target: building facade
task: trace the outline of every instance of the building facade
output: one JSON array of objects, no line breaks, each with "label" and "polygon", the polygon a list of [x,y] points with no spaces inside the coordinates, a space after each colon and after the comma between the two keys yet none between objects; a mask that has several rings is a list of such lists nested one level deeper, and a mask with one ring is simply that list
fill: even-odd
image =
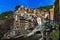
[{"label": "building facade", "polygon": [[55,23],[56,21],[59,25],[60,23],[60,16],[59,9],[60,11],[59,6],[60,0],[56,0],[55,2],[55,6],[54,10],[55,8],[54,13],[54,17]]}]

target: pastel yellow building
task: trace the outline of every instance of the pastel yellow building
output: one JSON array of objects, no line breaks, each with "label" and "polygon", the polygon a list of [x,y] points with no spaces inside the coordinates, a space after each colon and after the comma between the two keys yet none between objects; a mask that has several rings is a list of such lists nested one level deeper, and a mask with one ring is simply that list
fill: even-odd
[{"label": "pastel yellow building", "polygon": [[54,7],[56,6],[53,6],[50,10],[50,19],[53,20],[54,18]]}]

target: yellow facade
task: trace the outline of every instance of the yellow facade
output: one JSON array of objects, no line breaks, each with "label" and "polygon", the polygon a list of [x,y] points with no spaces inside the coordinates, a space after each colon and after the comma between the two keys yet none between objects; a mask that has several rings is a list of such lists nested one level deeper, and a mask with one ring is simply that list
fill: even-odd
[{"label": "yellow facade", "polygon": [[53,19],[54,17],[54,5],[50,10],[50,19]]},{"label": "yellow facade", "polygon": [[59,1],[59,15],[60,13],[60,0]]}]

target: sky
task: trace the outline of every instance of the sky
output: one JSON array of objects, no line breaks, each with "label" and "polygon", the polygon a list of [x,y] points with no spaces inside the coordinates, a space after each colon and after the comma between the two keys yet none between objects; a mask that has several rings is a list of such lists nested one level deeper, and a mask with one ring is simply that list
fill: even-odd
[{"label": "sky", "polygon": [[0,15],[2,12],[9,11],[14,11],[17,4],[18,5],[23,5],[24,7],[37,8],[43,6],[54,5],[55,0],[0,0]]}]

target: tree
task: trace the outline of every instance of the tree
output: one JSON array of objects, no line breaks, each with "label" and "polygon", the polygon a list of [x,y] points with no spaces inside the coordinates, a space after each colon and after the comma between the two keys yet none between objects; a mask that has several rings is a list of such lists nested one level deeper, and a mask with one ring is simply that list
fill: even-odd
[{"label": "tree", "polygon": [[19,10],[17,9],[20,8],[20,5],[17,5],[15,8],[15,10]]},{"label": "tree", "polygon": [[5,19],[13,16],[13,11],[7,11],[0,14],[0,19]]},{"label": "tree", "polygon": [[39,7],[38,9],[42,10],[46,9],[47,10],[51,9],[53,6],[52,4],[51,6],[49,6]]}]

